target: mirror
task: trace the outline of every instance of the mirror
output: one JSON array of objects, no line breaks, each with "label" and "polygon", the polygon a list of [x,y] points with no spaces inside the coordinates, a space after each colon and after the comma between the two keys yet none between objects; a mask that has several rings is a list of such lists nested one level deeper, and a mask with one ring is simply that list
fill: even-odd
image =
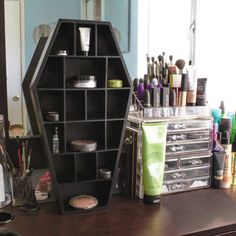
[{"label": "mirror", "polygon": [[21,85],[40,36],[48,36],[50,29],[59,18],[98,20],[110,21],[114,28],[115,33],[117,36],[121,49],[124,53],[129,51],[130,14],[130,0],[121,0],[118,5],[116,0],[69,0],[65,1],[61,0],[40,1],[34,0],[27,1],[23,0],[5,0],[5,11],[6,51],[7,71],[8,105],[8,113],[10,125],[18,124],[17,129],[18,127],[22,133],[22,128],[24,128],[24,135],[32,134],[27,112],[21,87]]}]

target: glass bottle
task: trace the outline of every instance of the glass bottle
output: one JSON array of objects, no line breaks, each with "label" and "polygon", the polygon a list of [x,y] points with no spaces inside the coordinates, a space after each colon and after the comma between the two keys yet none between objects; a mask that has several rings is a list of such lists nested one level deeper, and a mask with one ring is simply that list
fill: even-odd
[{"label": "glass bottle", "polygon": [[53,137],[53,141],[52,139],[53,146],[52,147],[53,153],[59,153],[59,140],[58,131],[58,127],[55,127],[55,131]]}]

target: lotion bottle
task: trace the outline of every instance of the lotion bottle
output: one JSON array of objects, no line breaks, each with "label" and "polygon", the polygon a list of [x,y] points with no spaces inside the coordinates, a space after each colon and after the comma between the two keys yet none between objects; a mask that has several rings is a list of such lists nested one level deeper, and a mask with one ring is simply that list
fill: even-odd
[{"label": "lotion bottle", "polygon": [[221,183],[221,188],[230,188],[232,180],[232,167],[231,169],[232,161],[232,155],[231,150],[232,152],[232,146],[230,143],[230,138],[229,133],[228,131],[224,131],[222,134],[221,139],[221,145],[224,149],[225,153],[226,151],[225,158],[224,168],[223,175],[223,179]]}]

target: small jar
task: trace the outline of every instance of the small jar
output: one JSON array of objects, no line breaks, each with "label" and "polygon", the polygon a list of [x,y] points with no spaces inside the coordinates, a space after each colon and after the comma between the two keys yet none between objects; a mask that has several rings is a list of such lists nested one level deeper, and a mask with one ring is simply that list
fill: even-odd
[{"label": "small jar", "polygon": [[104,168],[98,170],[98,175],[99,179],[110,179],[111,177],[111,170],[107,169],[102,169]]}]

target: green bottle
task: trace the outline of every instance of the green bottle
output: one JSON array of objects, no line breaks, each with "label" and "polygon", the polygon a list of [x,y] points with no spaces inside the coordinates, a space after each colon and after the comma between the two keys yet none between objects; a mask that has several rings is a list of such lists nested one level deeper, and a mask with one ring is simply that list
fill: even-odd
[{"label": "green bottle", "polygon": [[165,154],[166,145],[166,141],[167,123],[144,123],[142,126],[142,156],[143,176],[144,198],[144,203],[156,203],[160,202],[160,196],[162,188],[164,174]]}]

